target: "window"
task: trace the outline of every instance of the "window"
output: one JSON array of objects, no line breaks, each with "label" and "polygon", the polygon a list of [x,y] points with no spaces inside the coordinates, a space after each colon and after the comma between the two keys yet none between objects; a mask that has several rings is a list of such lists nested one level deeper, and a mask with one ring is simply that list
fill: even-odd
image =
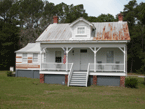
[{"label": "window", "polygon": [[83,53],[87,53],[87,49],[81,49],[80,52]]},{"label": "window", "polygon": [[112,51],[108,51],[107,54],[107,63],[113,63],[114,61],[114,52]]},{"label": "window", "polygon": [[27,54],[25,52],[22,57],[22,61],[23,63],[27,63]]},{"label": "window", "polygon": [[85,34],[85,27],[78,27],[77,30],[77,34]]},{"label": "window", "polygon": [[60,63],[61,63],[62,58],[61,55],[61,51],[55,51],[55,62]]},{"label": "window", "polygon": [[35,53],[33,55],[33,63],[39,62],[38,61],[38,55],[39,54]]}]

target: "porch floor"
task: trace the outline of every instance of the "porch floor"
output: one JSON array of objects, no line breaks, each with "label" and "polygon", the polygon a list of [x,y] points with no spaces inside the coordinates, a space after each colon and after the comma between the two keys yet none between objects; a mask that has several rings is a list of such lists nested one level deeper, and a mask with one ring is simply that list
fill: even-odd
[{"label": "porch floor", "polygon": [[[90,71],[90,73],[125,73],[121,71],[99,71],[93,72],[95,71]],[[42,70],[40,71],[51,72],[61,72],[59,73],[64,72],[69,72],[69,69],[68,71],[62,70]],[[87,70],[75,70],[72,72],[87,72]]]}]

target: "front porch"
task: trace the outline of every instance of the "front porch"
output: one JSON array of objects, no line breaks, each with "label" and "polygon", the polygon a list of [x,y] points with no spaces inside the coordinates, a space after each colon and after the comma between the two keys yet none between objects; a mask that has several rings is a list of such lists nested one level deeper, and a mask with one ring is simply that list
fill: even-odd
[{"label": "front porch", "polygon": [[40,74],[44,74],[49,75],[47,74],[53,75],[51,74],[60,75],[58,74],[68,75],[68,80],[67,84],[68,86],[73,85],[78,86],[76,85],[83,86],[87,86],[89,75],[96,76],[116,76],[120,77],[122,76],[126,76],[126,50],[126,46],[123,45],[125,44],[116,44],[115,46],[110,44],[104,46],[104,45],[99,44],[99,47],[90,47],[93,45],[89,45],[90,46],[86,47],[87,45],[73,45],[76,47],[70,46],[66,47],[62,47],[62,45],[59,45],[59,47],[55,47],[57,46],[52,47],[45,45],[45,47],[42,43],[41,59],[40,70]]},{"label": "front porch", "polygon": [[95,47],[90,48],[92,47],[86,48],[88,47],[78,48],[74,48],[70,47],[72,48],[45,48],[44,52],[41,53],[41,58],[40,71],[51,72],[69,72],[72,65],[73,63],[73,71],[86,72],[88,69],[89,67],[89,72],[94,73],[126,73],[126,57],[125,48],[121,47],[115,48],[117,47],[112,48],[102,47],[97,48]]}]

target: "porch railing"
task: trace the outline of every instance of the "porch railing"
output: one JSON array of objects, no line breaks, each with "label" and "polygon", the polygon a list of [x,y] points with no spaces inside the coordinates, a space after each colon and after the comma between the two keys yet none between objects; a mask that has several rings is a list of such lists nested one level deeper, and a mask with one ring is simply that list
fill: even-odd
[{"label": "porch railing", "polygon": [[[96,63],[96,69],[95,70],[98,71],[103,71],[101,72],[106,71],[120,72],[124,72],[124,64],[122,63],[117,64],[119,63]],[[90,63],[90,71],[94,71],[94,67],[94,63]]]},{"label": "porch railing", "polygon": [[[62,63],[42,63],[41,66],[41,70],[55,71],[66,71],[66,64]],[[68,63],[68,72],[70,70],[72,63]]]},{"label": "porch railing", "polygon": [[72,62],[71,66],[68,76],[68,84],[67,85],[69,86],[72,75],[73,71],[73,64]]}]

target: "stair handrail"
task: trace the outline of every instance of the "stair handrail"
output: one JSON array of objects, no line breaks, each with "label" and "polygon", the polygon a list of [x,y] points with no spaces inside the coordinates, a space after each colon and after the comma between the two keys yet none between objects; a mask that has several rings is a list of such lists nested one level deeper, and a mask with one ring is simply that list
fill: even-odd
[{"label": "stair handrail", "polygon": [[90,68],[90,63],[88,63],[87,73],[86,78],[86,86],[87,88],[88,79]]},{"label": "stair handrail", "polygon": [[70,86],[69,85],[73,71],[73,62],[70,68],[70,71],[68,75],[68,84],[66,85]]}]

